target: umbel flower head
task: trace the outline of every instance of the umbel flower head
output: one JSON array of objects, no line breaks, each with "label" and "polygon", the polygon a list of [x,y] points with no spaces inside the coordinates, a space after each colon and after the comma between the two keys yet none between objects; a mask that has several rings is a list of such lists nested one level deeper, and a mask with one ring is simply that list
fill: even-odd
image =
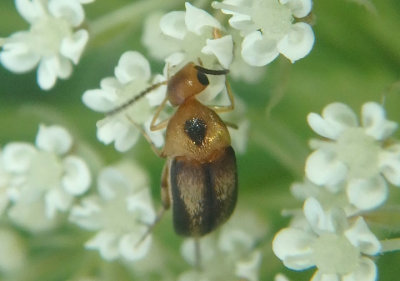
[{"label": "umbel flower head", "polygon": [[47,226],[46,219],[53,219],[58,212],[64,212],[68,210],[72,204],[75,197],[81,195],[87,191],[91,182],[91,175],[87,165],[83,159],[70,153],[73,142],[72,138],[68,131],[64,128],[56,125],[50,126],[40,125],[36,140],[36,146],[29,143],[21,142],[13,142],[6,145],[3,150],[1,157],[4,170],[8,175],[9,181],[7,187],[7,193],[10,199],[13,204],[10,209],[8,214],[14,221],[31,230],[37,230],[41,228],[41,223],[38,221],[42,219],[44,229]]},{"label": "umbel flower head", "polygon": [[242,46],[242,58],[249,64],[255,66],[262,66],[271,62],[281,53],[293,62],[306,56],[311,50],[314,43],[314,35],[310,25],[304,22],[297,20],[305,17],[311,12],[312,4],[311,0],[227,0],[220,2],[213,2],[213,7],[219,9],[224,13],[232,15],[229,21],[230,25],[234,28],[240,30],[243,37]]},{"label": "umbel flower head", "polygon": [[[220,30],[221,26],[218,20],[213,17],[205,11],[194,6],[187,2],[185,3],[186,11],[175,11],[168,13],[161,18],[159,24],[160,31],[152,29],[147,29],[147,33],[161,33],[160,38],[155,38],[148,35],[144,36],[147,47],[151,49],[151,53],[161,53],[175,58],[174,63],[183,65],[191,61],[197,62],[199,58],[206,67],[211,67],[217,63],[228,70],[233,58],[233,43],[231,35],[226,35],[219,38],[214,38],[214,29]],[[171,43],[167,46],[171,53],[165,53],[164,44],[157,44],[156,40],[161,40]]]},{"label": "umbel flower head", "polygon": [[98,179],[98,195],[89,196],[83,199],[80,205],[74,206],[70,213],[70,220],[85,229],[98,232],[84,245],[88,249],[98,250],[101,256],[106,260],[113,260],[121,257],[132,261],[142,259],[148,252],[151,245],[151,234],[143,238],[149,227],[155,220],[155,212],[152,205],[147,176],[141,168],[132,163],[123,163],[119,165],[104,168],[100,173]]},{"label": "umbel flower head", "polygon": [[343,210],[335,208],[325,211],[317,200],[311,197],[305,201],[303,209],[304,215],[306,219],[304,227],[293,227],[285,228],[279,231],[274,238],[273,243],[273,250],[276,256],[283,261],[284,265],[289,268],[295,270],[303,270],[315,266],[317,270],[310,281],[337,280],[368,281],[376,281],[377,273],[376,266],[370,257],[379,253],[381,248],[379,241],[370,230],[362,217],[353,218],[351,221],[347,219]]},{"label": "umbel flower head", "polygon": [[72,63],[77,64],[88,40],[89,36],[87,31],[78,27],[83,23],[85,17],[82,3],[87,3],[95,1],[84,0],[15,0],[16,7],[21,16],[31,25],[28,31],[19,31],[6,38],[0,40],[3,49],[0,53],[0,61],[8,70],[18,73],[26,72],[33,69],[38,65],[37,74],[37,81],[39,86],[43,89],[47,90],[51,88],[55,85],[57,78],[66,79],[72,74]]},{"label": "umbel flower head", "polygon": [[[101,80],[100,89],[93,89],[85,91],[83,95],[83,101],[85,105],[94,110],[105,113],[114,109],[131,99],[152,84],[164,80],[161,75],[156,76],[154,80],[150,81],[151,77],[150,65],[146,58],[138,52],[134,51],[126,51],[120,58],[118,64],[115,68],[115,77],[108,77]],[[97,136],[100,141],[106,144],[114,143],[116,150],[123,152],[131,148],[138,140],[140,132],[133,122],[142,127],[145,123],[145,128],[148,128],[154,112],[155,107],[160,104],[165,94],[166,86],[161,86],[150,93],[127,108],[111,116],[109,116],[97,122]],[[161,146],[164,140],[160,131],[156,132],[148,132],[156,146]]]},{"label": "umbel flower head", "polygon": [[327,140],[311,140],[310,145],[315,151],[308,157],[305,168],[307,177],[315,184],[331,188],[344,183],[349,201],[359,209],[365,210],[377,207],[386,200],[388,192],[386,180],[395,185],[400,187],[400,144],[386,142],[397,128],[397,123],[386,119],[383,107],[375,102],[367,102],[362,107],[362,122],[360,126],[355,114],[347,105],[340,103],[334,103],[325,107],[322,114],[310,113],[308,117],[308,122],[312,129]]}]

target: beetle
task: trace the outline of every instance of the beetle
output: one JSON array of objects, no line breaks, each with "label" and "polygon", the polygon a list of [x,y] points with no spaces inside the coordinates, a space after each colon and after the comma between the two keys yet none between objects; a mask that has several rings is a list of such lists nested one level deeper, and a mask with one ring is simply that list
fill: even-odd
[{"label": "beetle", "polygon": [[[226,125],[216,113],[234,110],[234,99],[228,81],[224,82],[231,104],[227,106],[205,106],[195,97],[210,85],[207,75],[226,75],[229,71],[224,69],[220,70],[211,70],[191,62],[183,67],[167,80],[151,86],[126,103],[108,113],[108,116],[118,112],[161,85],[167,85],[167,94],[153,116],[149,130],[154,131],[166,128],[165,144],[161,151],[156,148],[147,133],[138,124],[134,123],[151,145],[153,150],[161,157],[166,159],[161,178],[161,190],[162,208],[155,221],[149,228],[148,235],[154,226],[161,218],[165,211],[172,207],[173,223],[175,231],[178,235],[199,238],[211,232],[228,220],[234,210],[238,194],[238,179],[235,153],[231,146],[230,136]],[[177,109],[170,118],[157,123],[160,113],[168,102]]]}]

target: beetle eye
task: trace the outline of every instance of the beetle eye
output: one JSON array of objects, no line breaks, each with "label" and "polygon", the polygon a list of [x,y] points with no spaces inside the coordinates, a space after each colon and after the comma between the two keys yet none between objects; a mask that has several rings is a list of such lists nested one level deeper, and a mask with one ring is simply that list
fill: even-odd
[{"label": "beetle eye", "polygon": [[197,71],[197,78],[200,83],[205,86],[207,86],[209,83],[208,77],[202,72],[201,71]]}]

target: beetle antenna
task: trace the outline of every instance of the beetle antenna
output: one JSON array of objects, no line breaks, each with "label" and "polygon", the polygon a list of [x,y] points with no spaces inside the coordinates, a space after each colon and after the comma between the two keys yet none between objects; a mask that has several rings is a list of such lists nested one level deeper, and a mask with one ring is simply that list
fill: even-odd
[{"label": "beetle antenna", "polygon": [[219,70],[208,69],[198,65],[195,65],[195,68],[201,72],[206,74],[215,75],[225,75],[229,73],[229,69],[225,69]]},{"label": "beetle antenna", "polygon": [[129,100],[123,104],[105,113],[107,116],[111,116],[123,110],[131,105],[137,101],[142,98],[147,94],[161,86],[167,84],[168,80],[160,82],[159,82],[152,85],[148,87],[141,92],[137,95],[133,97]]}]

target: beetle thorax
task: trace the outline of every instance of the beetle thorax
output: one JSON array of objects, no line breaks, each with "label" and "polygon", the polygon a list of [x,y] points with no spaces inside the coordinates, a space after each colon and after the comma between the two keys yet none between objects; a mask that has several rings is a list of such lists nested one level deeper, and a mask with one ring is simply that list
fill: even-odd
[{"label": "beetle thorax", "polygon": [[190,159],[194,159],[200,162],[207,162],[212,161],[215,153],[221,149],[230,146],[230,137],[226,126],[216,113],[209,108],[203,105],[194,98],[189,98],[181,105],[170,120],[168,124],[166,135],[166,142],[163,153],[166,157],[184,156]]}]

